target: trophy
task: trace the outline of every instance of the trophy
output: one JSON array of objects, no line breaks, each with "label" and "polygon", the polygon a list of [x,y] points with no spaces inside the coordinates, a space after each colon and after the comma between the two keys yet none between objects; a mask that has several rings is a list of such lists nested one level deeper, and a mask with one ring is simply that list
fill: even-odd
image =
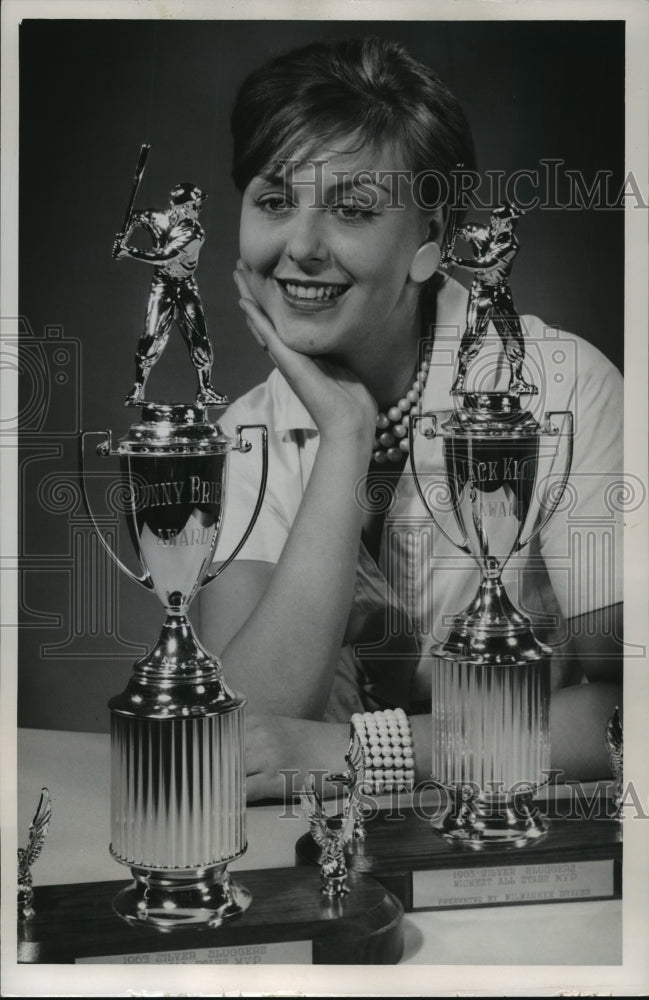
[{"label": "trophy", "polygon": [[[159,596],[167,615],[157,644],[136,664],[127,688],[108,703],[111,713],[111,853],[118,862],[130,866],[135,882],[117,895],[112,907],[125,921],[166,931],[180,926],[215,927],[249,907],[250,893],[231,879],[226,866],[246,850],[244,731],[244,698],[231,690],[224,679],[220,662],[198,642],[186,613],[195,593],[222,573],[246,542],[260,512],[267,479],[267,436],[265,425],[239,426],[233,441],[207,419],[206,408],[226,401],[210,387],[212,358],[193,272],[204,235],[195,218],[205,196],[191,183],[176,186],[168,212],[131,213],[148,148],[142,149],[124,227],[114,243],[113,257],[133,256],[156,265],[145,325],[136,356],[136,384],[125,402],[142,407],[141,415],[113,450],[110,430],[105,432],[97,454],[120,456],[121,494],[130,537],[144,572],[137,576],[120,559],[102,533],[90,505],[82,475],[85,502],[99,539],[120,568],[132,579]],[[211,568],[223,520],[229,452],[251,450],[242,432],[253,429],[261,431],[263,459],[258,497],[246,531],[233,552],[215,570]],[[188,341],[199,382],[196,403],[147,403],[142,396],[147,373],[162,351],[174,317]],[[151,251],[127,247],[126,240],[134,225],[148,225],[155,240]],[[88,433],[83,432],[82,453]]]},{"label": "trophy", "polygon": [[321,798],[316,789],[313,775],[310,771],[300,794],[303,811],[309,823],[310,831],[314,841],[322,851],[320,860],[321,872],[322,894],[330,898],[346,895],[351,889],[347,886],[348,872],[344,852],[345,845],[352,835],[355,823],[355,814],[351,808],[346,810],[342,817],[328,817]]},{"label": "trophy", "polygon": [[18,849],[18,870],[17,887],[18,919],[25,921],[31,920],[35,914],[33,903],[34,895],[31,868],[42,852],[51,819],[52,811],[51,797],[48,789],[43,787],[36,812],[30,825],[26,847]]},{"label": "trophy", "polygon": [[[501,577],[508,559],[538,534],[556,509],[565,488],[572,459],[572,413],[547,412],[541,424],[521,404],[521,397],[538,391],[523,378],[525,345],[507,281],[518,246],[513,230],[520,212],[507,204],[493,213],[489,226],[465,225],[453,234],[472,244],[473,257],[457,257],[451,244],[444,253],[444,261],[473,271],[465,332],[459,349],[456,378],[451,393],[456,404],[455,411],[414,415],[410,423],[410,460],[418,494],[443,535],[462,551],[473,556],[482,572],[477,597],[456,617],[446,641],[433,648],[432,721],[433,730],[432,775],[445,789],[448,808],[434,825],[448,841],[475,849],[523,846],[544,836],[549,828],[532,799],[546,781],[550,763],[549,714],[551,649],[535,637],[530,620],[508,599]],[[490,320],[500,336],[511,369],[507,391],[465,390],[468,366],[482,348]],[[443,468],[442,505],[438,483],[428,489],[418,469],[416,438],[441,443]]]},{"label": "trophy", "polygon": [[610,767],[614,779],[613,788],[613,814],[616,819],[623,819],[622,809],[624,798],[623,771],[623,729],[618,705],[616,706],[613,713],[606,723],[605,736]]},{"label": "trophy", "polygon": [[[341,813],[328,816],[322,802],[322,797],[316,789],[313,773],[309,771],[300,795],[303,811],[309,823],[311,843],[314,853],[308,860],[314,860],[320,866],[322,887],[321,892],[330,898],[343,896],[351,890],[347,885],[348,869],[345,853],[353,851],[353,843],[362,841],[366,835],[362,795],[373,786],[366,782],[363,748],[353,724],[350,727],[350,738],[345,757],[348,767],[344,772],[325,775],[324,780],[343,789],[343,808]],[[298,849],[298,861],[302,857]],[[304,836],[298,843],[305,841]]]}]

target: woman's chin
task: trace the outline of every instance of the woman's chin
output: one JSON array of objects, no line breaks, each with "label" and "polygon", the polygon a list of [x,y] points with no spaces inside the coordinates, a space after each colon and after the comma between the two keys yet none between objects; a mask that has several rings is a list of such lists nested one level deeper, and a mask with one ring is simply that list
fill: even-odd
[{"label": "woman's chin", "polygon": [[280,338],[286,347],[296,352],[309,356],[318,356],[331,353],[336,349],[330,346],[328,339],[320,338],[303,330],[293,333],[289,330],[283,330],[280,334]]},{"label": "woman's chin", "polygon": [[341,339],[331,325],[321,318],[316,322],[308,316],[289,314],[283,309],[269,311],[270,317],[280,338],[285,346],[297,352],[312,356],[336,352],[341,349]]}]

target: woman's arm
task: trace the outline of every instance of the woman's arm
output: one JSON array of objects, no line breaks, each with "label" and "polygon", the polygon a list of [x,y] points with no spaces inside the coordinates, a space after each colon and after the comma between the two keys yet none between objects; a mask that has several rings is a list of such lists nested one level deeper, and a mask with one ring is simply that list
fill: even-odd
[{"label": "woman's arm", "polygon": [[[348,742],[349,728],[347,724],[317,722],[280,716],[247,716],[247,788],[249,801],[268,798],[289,798],[299,792],[308,770],[339,772],[346,769],[344,757]],[[610,770],[605,739],[606,723],[616,705],[621,706],[621,686],[607,683],[588,683],[557,690],[551,698],[551,768],[559,773],[556,780],[594,780],[610,777]],[[420,784],[435,777],[431,771],[433,717],[429,715],[410,716],[415,754],[415,783]]]},{"label": "woman's arm", "polygon": [[322,715],[328,697],[352,600],[360,536],[362,512],[354,503],[354,487],[366,469],[369,444],[359,436],[358,440],[331,446],[322,441],[297,515],[277,565],[250,563],[228,571],[215,598],[224,599],[224,589],[238,590],[236,603],[228,596],[223,612],[243,599],[240,611],[241,626],[222,651],[223,666],[230,681],[246,693],[251,711],[317,719]]},{"label": "woman's arm", "polygon": [[[622,632],[622,605],[617,605],[569,620],[572,636],[585,676],[592,677],[587,683],[556,689],[551,695],[551,768],[559,773],[556,780],[594,780],[610,777],[610,769],[605,737],[606,724],[616,706],[622,707],[620,639]],[[248,720],[249,798],[286,797],[299,789],[309,768],[336,771],[345,770],[344,756],[349,732],[349,725],[260,716]],[[433,718],[429,715],[410,716],[415,753],[416,783],[436,778],[431,772]]]},{"label": "woman's arm", "polygon": [[329,363],[294,352],[283,344],[271,323],[248,296],[242,282],[243,306],[251,329],[270,354],[319,427],[320,439],[316,460],[293,525],[276,566],[253,562],[230,568],[217,589],[214,601],[221,604],[220,621],[230,615],[229,640],[224,648],[219,642],[217,618],[212,622],[206,603],[202,609],[202,631],[208,644],[214,640],[221,645],[221,654],[228,679],[248,697],[250,711],[311,719],[320,719],[328,698],[352,600],[363,512],[354,501],[356,483],[366,472],[374,434],[376,405],[364,386],[347,371]]},{"label": "woman's arm", "polygon": [[610,773],[605,737],[605,725],[617,705],[622,711],[622,657],[623,605],[620,603],[569,619],[567,623],[572,644],[587,683],[561,688],[553,693],[551,706],[552,768],[563,770],[558,780],[577,779],[586,780],[607,777]]},{"label": "woman's arm", "polygon": [[560,689],[554,692],[551,703],[551,768],[563,772],[557,775],[557,781],[576,780],[595,780],[611,776],[605,737],[606,724],[616,706],[622,707],[622,685],[596,682],[577,685]]}]

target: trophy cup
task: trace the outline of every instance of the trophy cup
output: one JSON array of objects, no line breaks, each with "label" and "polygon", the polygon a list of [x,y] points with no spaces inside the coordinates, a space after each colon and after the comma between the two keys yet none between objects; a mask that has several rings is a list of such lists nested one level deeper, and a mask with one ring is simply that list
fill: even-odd
[{"label": "trophy cup", "polygon": [[[513,605],[503,586],[502,572],[509,558],[540,532],[562,498],[572,459],[572,413],[546,413],[542,424],[521,406],[521,396],[538,392],[523,379],[525,345],[507,281],[518,246],[513,230],[519,211],[507,205],[493,213],[489,226],[466,225],[454,234],[473,244],[474,257],[458,258],[450,245],[444,259],[474,272],[467,313],[467,327],[460,346],[456,378],[451,393],[458,404],[454,412],[420,414],[410,419],[410,460],[418,494],[445,538],[476,560],[482,576],[475,600],[456,617],[447,640],[431,649],[434,659],[432,691],[433,744],[431,773],[448,794],[448,809],[434,824],[446,840],[475,849],[521,846],[545,836],[549,825],[533,802],[533,794],[546,782],[550,762],[549,713],[551,649],[536,639],[529,618]],[[508,391],[465,391],[466,370],[481,348],[491,319],[500,337],[511,369]],[[443,489],[446,512],[438,505],[439,489],[426,489],[417,467],[416,436],[432,442],[441,439],[444,471]]]},{"label": "trophy cup", "polygon": [[[267,437],[265,425],[239,426],[234,442],[206,419],[206,407],[228,401],[211,388],[212,357],[193,272],[204,235],[195,218],[205,197],[193,184],[178,185],[173,191],[168,213],[132,213],[132,206],[149,148],[143,146],[124,225],[113,246],[113,257],[133,256],[156,265],[145,325],[136,356],[136,384],[125,402],[143,407],[141,415],[113,451],[110,431],[105,432],[97,454],[120,456],[123,504],[130,536],[144,573],[139,577],[122,562],[103,535],[91,508],[82,474],[83,493],[93,525],[104,547],[129,577],[158,595],[167,617],[155,647],[136,663],[126,690],[111,700],[111,852],[116,860],[130,867],[135,881],[114,899],[114,910],[128,922],[168,930],[180,926],[215,927],[249,907],[250,893],[231,879],[226,866],[246,850],[244,731],[244,699],[227,687],[218,658],[206,651],[195,636],[186,611],[197,590],[215,579],[235,557],[251,533],[262,505],[267,475]],[[261,431],[263,456],[259,493],[248,527],[236,548],[215,571],[210,570],[222,525],[229,452],[251,450],[241,434],[250,428]],[[174,317],[189,344],[199,383],[196,403],[145,403],[143,396],[145,377],[161,353]],[[125,244],[132,228],[150,223],[155,248],[140,251]],[[168,261],[164,248],[171,243],[177,251]],[[81,451],[90,432],[83,432]]]}]

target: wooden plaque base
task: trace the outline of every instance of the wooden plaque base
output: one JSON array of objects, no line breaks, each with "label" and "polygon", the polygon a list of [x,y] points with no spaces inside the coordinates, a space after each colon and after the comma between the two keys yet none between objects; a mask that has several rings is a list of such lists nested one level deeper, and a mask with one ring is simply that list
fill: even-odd
[{"label": "wooden plaque base", "polygon": [[251,891],[253,899],[249,910],[214,930],[181,929],[168,933],[128,925],[112,911],[112,899],[127,883],[111,882],[35,887],[35,917],[18,923],[18,961],[25,963],[172,964],[256,964],[260,963],[319,964],[395,964],[403,954],[403,909],[397,900],[375,879],[355,872],[347,882],[352,891],[340,900],[330,900],[322,894],[319,873],[314,867],[237,872],[235,877]]},{"label": "wooden plaque base", "polygon": [[[610,898],[620,898],[622,881],[622,831],[620,822],[607,816],[606,811],[597,807],[587,816],[576,812],[572,801],[552,802],[550,831],[545,838],[522,847],[479,851],[461,848],[448,842],[436,833],[422,811],[403,807],[379,810],[366,824],[366,838],[350,842],[347,861],[351,871],[371,874],[401,901],[405,911]],[[296,842],[297,864],[319,864],[320,850],[308,832]]]}]

